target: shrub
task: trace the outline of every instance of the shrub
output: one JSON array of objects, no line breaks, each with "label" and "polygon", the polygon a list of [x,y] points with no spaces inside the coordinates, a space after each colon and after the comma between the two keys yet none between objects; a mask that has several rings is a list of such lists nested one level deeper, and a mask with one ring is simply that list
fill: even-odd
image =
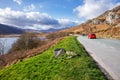
[{"label": "shrub", "polygon": [[76,34],[81,34],[81,32],[76,32]]},{"label": "shrub", "polygon": [[74,33],[75,32],[70,32],[68,33],[73,35]]},{"label": "shrub", "polygon": [[39,37],[37,37],[35,33],[25,33],[23,34],[22,34],[18,40],[13,44],[11,50],[9,51],[16,51],[23,50],[27,50],[35,48],[43,44],[44,42],[45,41],[41,41]]}]

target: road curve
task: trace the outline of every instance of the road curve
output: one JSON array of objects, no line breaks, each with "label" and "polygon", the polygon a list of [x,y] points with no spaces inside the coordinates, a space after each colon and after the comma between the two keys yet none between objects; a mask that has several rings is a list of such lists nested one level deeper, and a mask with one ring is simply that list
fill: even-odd
[{"label": "road curve", "polygon": [[78,40],[85,48],[90,54],[97,63],[108,72],[111,77],[115,80],[120,80],[120,42],[119,40],[103,39],[97,38],[99,39],[88,39],[87,37],[83,36],[78,36],[77,38]]}]

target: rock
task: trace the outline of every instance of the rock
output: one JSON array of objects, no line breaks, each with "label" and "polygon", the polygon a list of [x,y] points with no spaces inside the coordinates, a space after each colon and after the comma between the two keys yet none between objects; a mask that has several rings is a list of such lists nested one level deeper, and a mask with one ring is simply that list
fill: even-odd
[{"label": "rock", "polygon": [[73,58],[73,56],[68,56],[67,59]]},{"label": "rock", "polygon": [[54,50],[54,54],[55,58],[59,58],[58,57],[66,52],[66,50],[62,48],[58,48]]},{"label": "rock", "polygon": [[77,55],[77,54],[71,51],[67,51],[66,54],[69,56],[73,56]]},{"label": "rock", "polygon": [[73,58],[77,56],[82,56],[80,55],[79,55],[72,51],[67,51],[63,48],[58,48],[54,50],[54,54],[55,58],[57,58],[64,54],[65,52],[67,56],[66,58],[68,59]]},{"label": "rock", "polygon": [[68,57],[66,58],[68,59],[72,58],[76,56],[77,56],[77,54],[71,51],[67,51],[66,53]]}]

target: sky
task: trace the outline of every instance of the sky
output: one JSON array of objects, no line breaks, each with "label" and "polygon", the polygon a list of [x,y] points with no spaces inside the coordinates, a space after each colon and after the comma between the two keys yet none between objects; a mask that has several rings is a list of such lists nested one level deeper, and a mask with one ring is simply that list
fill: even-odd
[{"label": "sky", "polygon": [[95,18],[96,17],[103,13],[107,10],[109,10],[119,5],[120,5],[120,0],[0,0],[0,22],[1,24],[5,24],[14,26],[25,29],[45,30],[52,29],[50,28],[58,29],[67,28],[78,25],[83,22],[89,19]]}]

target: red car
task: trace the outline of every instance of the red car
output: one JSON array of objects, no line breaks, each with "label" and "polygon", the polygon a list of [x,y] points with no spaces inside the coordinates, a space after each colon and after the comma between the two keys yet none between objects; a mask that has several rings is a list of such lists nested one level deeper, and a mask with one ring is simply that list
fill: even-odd
[{"label": "red car", "polygon": [[90,33],[89,35],[88,33],[88,38],[91,39],[96,39],[96,35],[92,33]]}]

